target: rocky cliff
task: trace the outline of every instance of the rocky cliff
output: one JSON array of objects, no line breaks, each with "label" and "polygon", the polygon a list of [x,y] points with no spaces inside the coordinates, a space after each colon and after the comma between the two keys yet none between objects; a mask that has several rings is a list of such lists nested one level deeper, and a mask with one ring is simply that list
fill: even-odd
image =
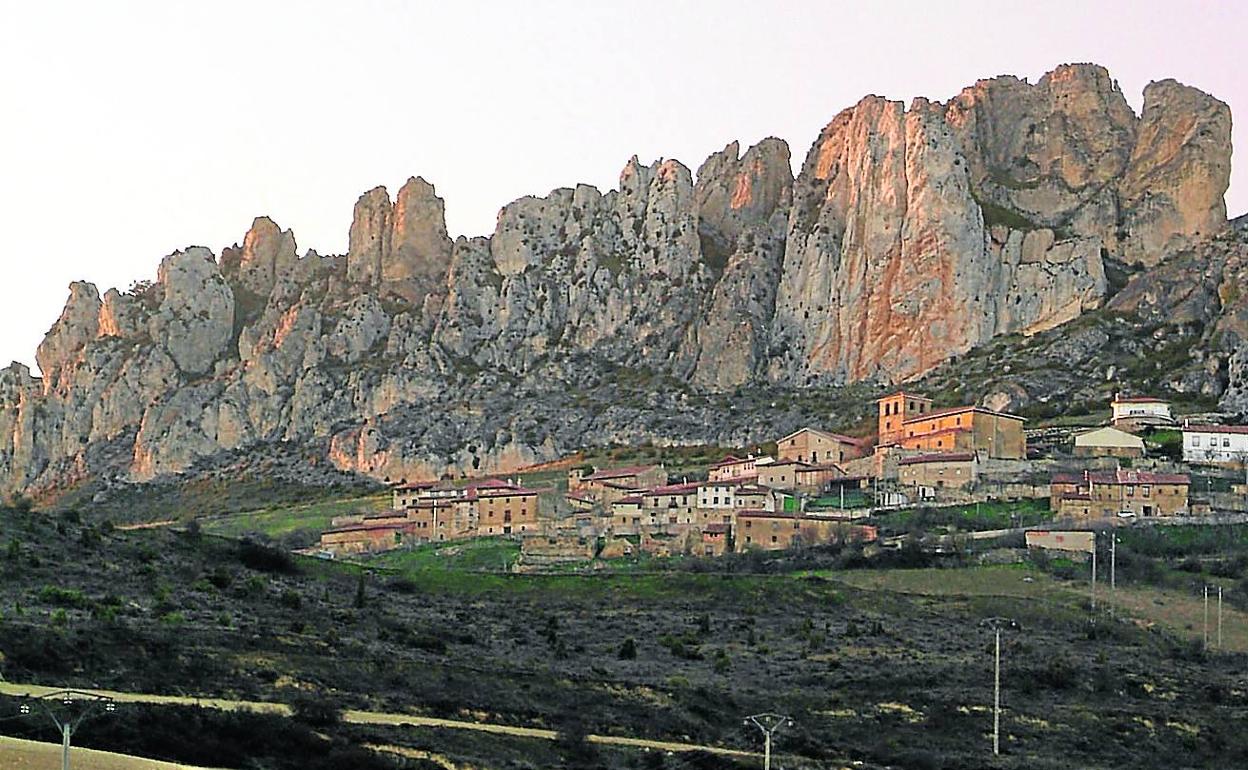
[{"label": "rocky cliff", "polygon": [[[1182,298],[1145,287],[1199,283],[1187,301],[1203,324],[1220,325],[1222,385],[1229,403],[1248,403],[1248,357],[1240,314],[1238,236],[1227,227],[1223,196],[1229,180],[1230,116],[1225,103],[1170,80],[1149,85],[1138,118],[1103,67],[1070,64],[1032,84],[1009,76],[981,81],[945,103],[918,99],[908,107],[873,95],[839,114],[819,134],[794,177],[788,145],[769,138],[743,152],[734,141],[693,172],[678,161],[627,162],[615,191],[580,185],[505,205],[491,237],[450,239],[442,201],[426,180],[411,178],[393,198],[379,186],[356,203],[345,256],[298,255],[294,234],[264,217],[218,258],[199,246],[166,257],[155,281],[122,293],[79,282],[36,356],[42,378],[17,364],[0,373],[0,489],[40,491],[95,477],[141,480],[186,470],[202,459],[263,444],[318,445],[337,466],[380,476],[511,469],[592,441],[751,439],[756,423],[706,399],[746,389],[909,380],[998,336],[1051,330],[1111,300],[1106,265],[1139,273],[1113,302],[1124,314],[1183,305]],[[625,381],[644,399],[624,410],[602,395]]]}]

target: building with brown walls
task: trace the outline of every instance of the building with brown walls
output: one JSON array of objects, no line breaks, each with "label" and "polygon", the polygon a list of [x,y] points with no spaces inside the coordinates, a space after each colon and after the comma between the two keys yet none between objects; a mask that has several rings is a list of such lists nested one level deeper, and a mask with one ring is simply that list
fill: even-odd
[{"label": "building with brown walls", "polygon": [[1189,512],[1190,478],[1184,474],[1166,474],[1121,469],[1113,471],[1086,471],[1081,474],[1054,474],[1050,487],[1050,508],[1060,518],[1080,518],[1101,519],[1119,516],[1139,516],[1143,517],[1183,515]]},{"label": "building with brown walls", "polygon": [[782,490],[793,490],[798,487],[798,473],[811,470],[814,466],[805,462],[794,460],[778,460],[777,462],[765,465],[759,466],[758,471],[757,484],[773,489]]},{"label": "building with brown walls", "polygon": [[730,455],[709,468],[708,473],[708,481],[722,481],[755,475],[758,459],[751,455],[744,458],[740,458]]},{"label": "building with brown walls", "polygon": [[977,455],[973,452],[944,452],[899,458],[898,463],[898,482],[904,488],[912,488],[924,490],[927,494],[921,496],[932,496],[940,489],[955,489],[966,490],[973,486],[977,477],[979,464]]},{"label": "building with brown walls", "polygon": [[734,548],[738,552],[756,549],[775,550],[806,546],[847,542],[853,540],[868,542],[874,541],[877,536],[876,528],[872,526],[846,524],[843,520],[813,516],[797,512],[744,510],[738,512],[734,534]]},{"label": "building with brown walls", "polygon": [[781,461],[790,460],[816,465],[838,463],[861,456],[868,450],[867,442],[856,438],[806,427],[777,440],[777,459]]},{"label": "building with brown walls", "polygon": [[647,465],[598,470],[585,475],[581,469],[574,469],[568,473],[568,492],[580,494],[610,504],[611,500],[619,498],[629,491],[647,489],[666,484],[668,480],[666,471],[661,465]]},{"label": "building with brown walls", "polygon": [[477,505],[477,527],[479,535],[521,535],[538,531],[538,493],[534,490],[517,487],[485,487],[475,488],[470,492],[469,500],[476,499]]}]

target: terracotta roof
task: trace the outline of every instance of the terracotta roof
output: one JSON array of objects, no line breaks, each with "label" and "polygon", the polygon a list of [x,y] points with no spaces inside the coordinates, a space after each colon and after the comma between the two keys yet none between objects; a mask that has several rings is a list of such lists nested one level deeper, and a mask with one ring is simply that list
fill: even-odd
[{"label": "terracotta roof", "polygon": [[728,455],[712,466],[713,468],[753,461],[753,458],[739,458],[732,455]]},{"label": "terracotta roof", "polygon": [[518,488],[515,484],[501,479],[493,478],[487,478],[476,482],[470,483],[468,487],[487,488]]},{"label": "terracotta roof", "polygon": [[701,482],[686,483],[667,485],[657,487],[644,491],[642,496],[654,496],[676,494],[689,494],[694,492],[701,484]]},{"label": "terracotta roof", "polygon": [[609,469],[605,469],[586,476],[583,480],[605,480],[637,475],[657,468],[657,466],[649,465],[644,466],[634,466]]},{"label": "terracotta roof", "polygon": [[357,525],[351,525],[327,530],[322,534],[333,534],[350,532],[369,531],[403,530],[407,525],[399,524],[372,524],[370,525],[361,524]]},{"label": "terracotta roof", "polygon": [[629,496],[617,500],[612,504],[640,504],[643,502],[643,498],[639,496]]},{"label": "terracotta roof", "polygon": [[729,528],[728,524],[720,522],[710,523],[701,528],[704,534],[726,534]]},{"label": "terracotta roof", "polygon": [[761,509],[743,509],[737,512],[738,518],[742,517],[753,518],[781,518],[794,519],[798,518],[798,513],[793,511],[768,511]]},{"label": "terracotta roof", "polygon": [[1051,485],[1060,483],[1082,485],[1086,479],[1095,484],[1118,485],[1143,484],[1167,484],[1190,485],[1190,478],[1185,474],[1166,474],[1122,469],[1114,471],[1093,471],[1086,474],[1072,474],[1066,473],[1054,474],[1051,479]]},{"label": "terracotta roof", "polygon": [[520,487],[508,486],[504,488],[490,488],[477,490],[478,497],[497,497],[520,496],[534,496],[539,494],[536,490]]},{"label": "terracotta roof", "polygon": [[712,480],[697,482],[693,485],[698,487],[721,486],[740,486],[752,482],[756,482],[758,478],[758,474],[750,474],[752,475],[740,476],[726,479]]},{"label": "terracotta roof", "polygon": [[832,470],[843,472],[841,466],[835,463],[826,463],[819,465],[813,465],[808,468],[797,471],[803,473],[808,472],[812,472]]},{"label": "terracotta roof", "polygon": [[367,521],[371,520],[388,519],[393,518],[402,519],[406,518],[405,512],[397,511],[388,511],[384,512],[376,512],[364,514],[363,520]]},{"label": "terracotta roof", "polygon": [[1169,403],[1167,400],[1154,397],[1135,397],[1115,398],[1112,403]]},{"label": "terracotta roof", "polygon": [[935,417],[945,416],[963,412],[977,412],[1025,422],[1025,418],[1007,413],[997,411],[974,405],[949,407],[933,410],[916,416],[903,419],[902,424],[906,424],[929,419]]},{"label": "terracotta roof", "polygon": [[778,439],[777,444],[806,431],[820,434],[838,441],[842,443],[849,443],[855,445],[859,445],[865,440],[809,427],[804,427]]},{"label": "terracotta roof", "polygon": [[899,465],[906,465],[923,464],[937,462],[964,462],[973,461],[975,457],[974,453],[961,452],[957,453],[933,453],[903,458],[899,460]]},{"label": "terracotta roof", "polygon": [[583,502],[594,502],[593,498],[588,497],[581,495],[573,493],[569,493],[565,495],[567,499],[580,501]]},{"label": "terracotta roof", "polygon": [[1232,425],[1191,425],[1183,428],[1183,432],[1202,433],[1237,434],[1248,434],[1248,426]]}]

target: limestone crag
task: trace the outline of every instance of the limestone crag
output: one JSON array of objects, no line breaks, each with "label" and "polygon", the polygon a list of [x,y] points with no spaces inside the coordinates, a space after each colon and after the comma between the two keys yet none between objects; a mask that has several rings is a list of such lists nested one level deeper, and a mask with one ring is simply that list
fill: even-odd
[{"label": "limestone crag", "polygon": [[[772,137],[744,150],[734,141],[692,171],[677,160],[627,161],[614,191],[579,185],[506,204],[490,236],[450,239],[436,189],[420,177],[409,178],[394,198],[381,186],[358,198],[344,256],[299,255],[294,234],[264,216],[218,258],[196,246],[166,257],[155,281],[122,293],[79,282],[37,353],[41,379],[17,364],[0,373],[0,492],[53,490],[91,478],[144,480],[181,472],[217,455],[285,445],[314,446],[335,466],[381,477],[506,470],[555,457],[584,442],[752,441],[751,420],[719,396],[739,391],[910,379],[1003,334],[1044,334],[1111,300],[1106,265],[1141,265],[1109,310],[1139,316],[1186,318],[1221,332],[1195,374],[1173,384],[1248,406],[1248,314],[1239,298],[1243,238],[1228,231],[1222,199],[1229,177],[1229,111],[1220,101],[1172,81],[1150,84],[1138,119],[1103,67],[1068,64],[1032,84],[1009,76],[979,82],[945,104],[917,98],[910,107],[872,95],[839,114],[821,131],[794,177],[788,145]],[[1185,299],[1167,281],[1195,286]],[[1024,399],[1002,382],[1002,399]]]}]

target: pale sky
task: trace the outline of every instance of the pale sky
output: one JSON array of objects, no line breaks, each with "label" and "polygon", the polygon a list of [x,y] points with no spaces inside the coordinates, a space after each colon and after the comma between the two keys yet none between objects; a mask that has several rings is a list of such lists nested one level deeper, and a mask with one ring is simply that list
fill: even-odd
[{"label": "pale sky", "polygon": [[[1093,61],[1107,66],[1138,113],[1147,81],[1172,77],[1213,94],[1237,111],[1248,107],[1242,50],[1248,3],[1177,2],[730,2],[501,0],[497,2],[67,2],[0,0],[0,330],[0,361],[34,362],[34,349],[62,309],[70,280],[90,280],[103,291],[153,277],[162,256],[192,244],[219,249],[239,241],[255,216],[265,214],[295,233],[300,252],[343,253],[355,198],[378,183],[395,191],[411,175],[424,175],[445,199],[451,235],[489,233],[500,206],[518,197],[585,182],[610,190],[627,158],[675,157],[692,168],[735,138],[745,147],[771,134],[789,142],[798,165],[823,124],[868,93],[908,101],[917,95],[945,101],[978,79],[1008,73],[1035,80],[1059,63]],[[1232,217],[1248,209],[1248,172],[1237,166],[1226,201]],[[1235,145],[1248,146],[1244,119],[1234,129]]]}]

